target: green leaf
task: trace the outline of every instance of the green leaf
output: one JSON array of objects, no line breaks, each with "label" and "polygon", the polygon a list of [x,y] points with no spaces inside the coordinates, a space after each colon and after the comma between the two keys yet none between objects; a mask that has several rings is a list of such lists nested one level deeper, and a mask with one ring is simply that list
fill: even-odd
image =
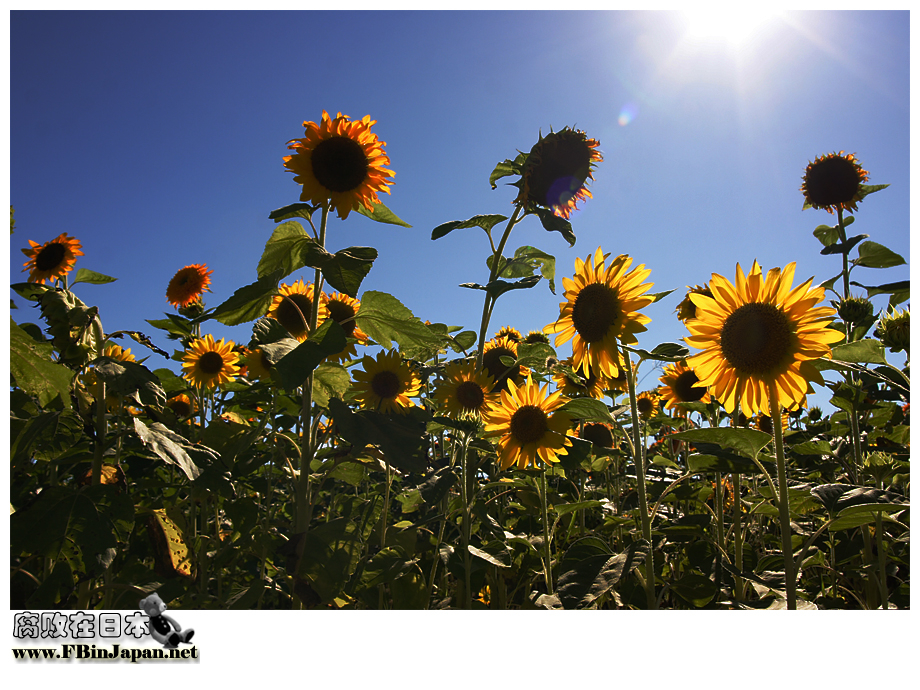
[{"label": "green leaf", "polygon": [[175,314],[165,313],[166,319],[145,320],[151,325],[165,331],[170,334],[170,337],[175,336],[174,339],[178,339],[191,336],[193,332],[193,322],[186,318]]},{"label": "green leaf", "polygon": [[542,370],[545,368],[547,359],[551,357],[556,358],[557,354],[551,346],[545,343],[521,343],[518,347],[517,360],[513,363],[530,368]]},{"label": "green leaf", "polygon": [[872,339],[865,339],[850,343],[845,343],[832,347],[831,354],[833,360],[850,363],[888,364],[885,358],[885,350],[884,346],[880,341]]},{"label": "green leaf", "polygon": [[306,203],[295,203],[275,210],[269,214],[269,218],[275,221],[276,223],[299,217],[307,219],[310,219],[313,213],[319,208]]},{"label": "green leaf", "polygon": [[22,297],[31,301],[38,301],[44,294],[53,290],[53,288],[37,283],[25,282],[27,283],[19,283],[11,284],[9,287]]},{"label": "green leaf", "polygon": [[278,272],[278,280],[305,266],[319,268],[332,257],[298,222],[288,221],[277,227],[266,244],[257,268],[257,273],[259,278]]},{"label": "green leaf", "polygon": [[847,241],[843,243],[837,243],[827,246],[819,252],[823,255],[842,254],[848,254],[856,244],[869,237],[869,235],[864,234],[860,234],[847,239]]},{"label": "green leaf", "polygon": [[589,606],[620,583],[624,576],[643,563],[649,551],[648,543],[643,540],[632,543],[626,551],[616,555],[611,553],[606,543],[596,537],[585,537],[572,545],[566,552],[558,567],[559,574],[557,592],[559,600],[565,609],[581,609]]},{"label": "green leaf", "polygon": [[637,354],[644,359],[657,361],[676,362],[683,360],[689,355],[689,350],[685,346],[675,343],[663,343],[658,345],[650,352],[643,349],[625,348],[629,351]]},{"label": "green leaf", "polygon": [[77,444],[83,435],[83,422],[81,417],[71,410],[64,410],[43,413],[30,419],[16,436],[15,440],[10,446],[12,464],[18,468],[34,458],[48,461],[53,460]]},{"label": "green leaf", "polygon": [[[502,257],[499,265],[498,278],[517,278],[533,276],[538,269],[541,276],[549,281],[550,291],[555,295],[555,257],[531,246],[525,245],[516,250],[513,257],[509,259]],[[492,269],[494,254],[487,259],[488,268]]]},{"label": "green leaf", "polygon": [[413,227],[401,219],[381,202],[374,205],[372,210],[367,209],[360,202],[355,210],[359,213],[377,222],[396,225],[408,228]]},{"label": "green leaf", "polygon": [[193,461],[187,451],[192,450],[204,452],[214,457],[216,453],[210,449],[200,444],[190,445],[186,439],[159,423],[154,423],[148,427],[136,416],[133,420],[135,432],[146,447],[167,463],[178,466],[191,481],[197,478],[201,471]]},{"label": "green leaf", "polygon": [[299,538],[303,540],[300,560],[297,567],[297,574],[309,581],[312,587],[324,603],[331,602],[347,585],[359,562],[364,546],[355,524],[343,518],[336,518],[313,527]]},{"label": "green leaf", "polygon": [[256,282],[236,290],[232,296],[216,308],[208,317],[217,320],[225,325],[231,326],[255,320],[265,315],[278,289],[278,281],[286,274],[281,269],[260,277]]},{"label": "green leaf", "polygon": [[522,171],[522,166],[526,160],[527,154],[520,153],[514,161],[507,159],[497,164],[490,176],[489,182],[493,190],[497,188],[496,181],[507,176],[520,175]]},{"label": "green leaf", "polygon": [[594,422],[613,424],[614,422],[606,405],[603,401],[592,398],[576,398],[571,400],[559,409],[570,415],[573,419]]},{"label": "green leaf", "polygon": [[49,343],[36,341],[10,318],[10,372],[19,387],[28,394],[36,396],[43,407],[47,407],[56,398],[60,399],[64,407],[71,408],[70,387],[74,372],[70,369],[51,361],[53,346]]},{"label": "green leaf", "polygon": [[881,503],[873,504],[865,503],[848,507],[840,511],[837,516],[828,526],[828,531],[836,531],[854,528],[866,524],[876,523],[876,513],[884,513],[895,512],[909,508],[905,504]]},{"label": "green leaf", "polygon": [[709,428],[705,429],[697,429],[675,433],[669,437],[697,444],[706,443],[717,445],[725,449],[732,449],[749,458],[757,458],[758,453],[773,439],[771,435],[755,429],[727,428]]},{"label": "green leaf", "polygon": [[448,336],[450,339],[449,343],[453,350],[458,353],[467,351],[476,344],[478,337],[477,332],[470,330],[459,332],[456,336]]},{"label": "green leaf", "polygon": [[555,215],[552,210],[546,209],[538,206],[535,211],[539,218],[545,230],[552,232],[558,232],[563,235],[569,246],[573,246],[576,242],[576,237],[571,224],[568,220]]},{"label": "green leaf", "polygon": [[648,293],[647,297],[648,296],[653,298],[653,303],[657,302],[663,299],[675,291],[674,289],[670,290],[656,293]]},{"label": "green leaf", "polygon": [[[287,352],[274,364],[273,369],[281,385],[289,391],[303,385],[307,378],[323,360],[342,351],[347,343],[344,331],[334,320],[328,319],[306,340]],[[277,354],[272,345],[265,345],[263,350],[271,362],[270,353]],[[284,344],[274,344],[278,347],[284,347]]]},{"label": "green leaf", "polygon": [[331,397],[343,398],[350,384],[350,376],[348,370],[342,365],[329,362],[324,362],[318,366],[314,372],[313,385],[313,401],[322,408],[326,407]]},{"label": "green leaf", "polygon": [[540,276],[532,276],[512,282],[498,279],[493,280],[486,286],[482,286],[476,283],[467,283],[461,284],[458,286],[474,289],[485,290],[494,299],[511,290],[532,288],[541,280]]},{"label": "green leaf", "polygon": [[833,245],[839,238],[839,233],[836,226],[829,226],[824,224],[817,226],[813,232],[813,235],[826,247]]},{"label": "green leaf", "polygon": [[560,504],[554,504],[551,509],[559,516],[562,516],[576,511],[592,509],[601,507],[604,504],[598,500],[588,500],[574,503]]},{"label": "green leaf", "polygon": [[394,340],[404,351],[414,348],[439,348],[444,344],[445,338],[432,331],[395,297],[387,293],[375,291],[368,291],[363,294],[360,307],[355,318],[358,327],[386,349],[392,349]]},{"label": "green leaf", "polygon": [[71,282],[71,286],[77,283],[102,284],[116,281],[117,279],[106,275],[83,268],[79,268],[74,278]]},{"label": "green leaf", "polygon": [[144,366],[135,362],[128,362],[100,356],[95,362],[94,369],[99,379],[105,382],[107,389],[118,395],[125,396],[135,396],[139,403],[159,408],[163,407],[166,402],[166,395],[161,385],[158,377]]},{"label": "green leaf", "polygon": [[691,572],[684,575],[671,584],[672,588],[676,595],[692,606],[702,608],[711,602],[719,593],[719,588],[716,583],[708,577],[698,573]]},{"label": "green leaf", "polygon": [[732,453],[721,452],[717,454],[698,453],[689,455],[687,459],[688,471],[696,473],[710,472],[733,473],[752,475],[757,474],[761,471],[752,460]]},{"label": "green leaf", "polygon": [[338,251],[321,266],[322,274],[326,282],[335,289],[353,298],[357,298],[358,291],[363,280],[371,269],[374,261],[378,255],[377,250],[371,247],[351,247]]},{"label": "green leaf", "polygon": [[434,240],[440,239],[456,229],[464,229],[476,227],[481,227],[488,235],[494,225],[507,219],[506,216],[495,214],[489,215],[477,215],[465,221],[452,221],[444,223],[438,226],[432,231],[431,239]]},{"label": "green leaf", "polygon": [[909,293],[910,287],[910,280],[904,280],[891,283],[888,283],[877,286],[872,286],[864,285],[855,281],[851,281],[851,284],[866,289],[870,298],[879,294],[897,294],[906,292]]},{"label": "green leaf", "polygon": [[861,183],[860,187],[860,194],[864,197],[868,195],[876,192],[886,188],[890,186],[889,184],[869,185],[862,185]]},{"label": "green leaf", "polygon": [[[503,568],[511,567],[510,554],[506,547],[503,552],[499,552],[497,555],[493,555],[482,549],[480,549],[472,545],[468,545],[468,549],[471,554],[495,566]],[[500,556],[505,556],[503,560],[498,557]]]},{"label": "green leaf", "polygon": [[876,268],[886,268],[905,264],[906,262],[901,256],[882,245],[871,241],[865,241],[859,247],[859,257],[851,262],[855,265]]}]

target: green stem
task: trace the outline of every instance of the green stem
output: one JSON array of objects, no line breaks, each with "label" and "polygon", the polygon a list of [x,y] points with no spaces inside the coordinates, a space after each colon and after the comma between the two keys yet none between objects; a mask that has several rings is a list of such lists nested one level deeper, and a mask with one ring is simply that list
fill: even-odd
[{"label": "green stem", "polygon": [[634,440],[633,445],[633,458],[637,475],[637,491],[643,537],[649,544],[649,553],[646,563],[646,572],[645,585],[648,609],[657,609],[657,601],[655,593],[655,583],[654,550],[652,545],[651,524],[648,508],[645,481],[645,450],[641,443],[641,436],[635,386],[635,380],[629,352],[624,347],[623,358],[627,371],[627,380],[631,411]]},{"label": "green stem", "polygon": [[878,555],[879,584],[881,597],[881,604],[883,609],[888,609],[889,594],[887,584],[887,576],[886,572],[887,568],[887,556],[884,544],[884,533],[882,517],[880,512],[876,514],[876,520],[875,531]]},{"label": "green stem", "polygon": [[[743,571],[743,549],[741,517],[740,490],[741,486],[740,481],[740,476],[737,472],[732,475],[733,485],[733,510],[735,561],[735,566],[738,571]],[[734,575],[735,585],[735,597],[739,600],[743,597],[744,580],[740,574]]]},{"label": "green stem", "polygon": [[785,569],[787,609],[792,610],[796,609],[796,572],[791,537],[791,525],[788,496],[788,489],[782,430],[782,410],[779,404],[775,381],[769,384],[770,406],[774,436],[774,447],[777,465],[779,500],[779,516]]},{"label": "green stem", "polygon": [[461,535],[464,566],[464,575],[465,593],[463,599],[463,608],[468,610],[472,609],[471,570],[471,555],[469,550],[471,531],[471,508],[469,496],[468,449],[469,436],[462,432],[460,450],[461,472],[461,492],[462,514]]},{"label": "green stem", "polygon": [[547,483],[546,474],[546,467],[544,464],[541,475],[541,498],[544,544],[544,552],[543,556],[544,566],[544,576],[547,592],[550,596],[554,594],[551,563],[551,538],[548,519]]},{"label": "green stem", "polygon": [[[844,299],[849,298],[850,294],[849,266],[848,261],[848,252],[844,251],[842,254],[844,289]],[[841,244],[845,246],[846,242],[846,233],[844,224],[843,209],[842,205],[837,205],[836,209],[838,217],[838,233]]]}]

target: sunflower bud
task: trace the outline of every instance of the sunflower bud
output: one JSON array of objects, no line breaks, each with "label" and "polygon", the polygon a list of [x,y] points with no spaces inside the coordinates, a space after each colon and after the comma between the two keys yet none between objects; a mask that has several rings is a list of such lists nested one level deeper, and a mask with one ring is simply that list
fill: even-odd
[{"label": "sunflower bud", "polygon": [[874,308],[870,301],[864,297],[849,297],[838,301],[831,301],[832,305],[836,308],[841,319],[845,322],[852,324],[858,324],[864,320],[874,315]]},{"label": "sunflower bud", "polygon": [[178,313],[188,319],[196,319],[204,313],[204,304],[200,296],[186,305],[178,307]]},{"label": "sunflower bud", "polygon": [[910,310],[908,306],[904,311],[894,310],[880,319],[879,324],[873,335],[879,339],[889,349],[893,352],[904,350],[909,354],[910,340]]},{"label": "sunflower bud", "polygon": [[821,420],[823,416],[823,410],[819,407],[814,407],[809,409],[808,414],[808,420],[812,423],[816,423]]}]

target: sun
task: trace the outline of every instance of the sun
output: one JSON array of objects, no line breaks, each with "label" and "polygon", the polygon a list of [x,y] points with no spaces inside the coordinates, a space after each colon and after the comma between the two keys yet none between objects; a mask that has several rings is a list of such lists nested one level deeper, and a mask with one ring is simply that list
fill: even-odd
[{"label": "sun", "polygon": [[685,28],[685,36],[687,40],[697,42],[726,43],[734,47],[742,46],[765,28],[775,17],[777,12],[761,6],[726,8],[720,4],[680,12]]}]

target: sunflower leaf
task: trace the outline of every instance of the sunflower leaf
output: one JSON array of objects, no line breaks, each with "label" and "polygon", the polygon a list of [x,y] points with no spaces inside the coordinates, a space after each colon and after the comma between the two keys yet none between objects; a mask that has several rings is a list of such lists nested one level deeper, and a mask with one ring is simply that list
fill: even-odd
[{"label": "sunflower leaf", "polygon": [[359,213],[377,222],[396,225],[404,227],[411,228],[412,226],[401,219],[381,202],[374,205],[372,210],[367,209],[360,202],[355,210]]},{"label": "sunflower leaf", "polygon": [[225,325],[231,326],[255,320],[265,315],[278,288],[278,281],[284,276],[283,269],[278,269],[261,277],[256,282],[236,290],[232,296],[216,308],[208,317],[217,320]]},{"label": "sunflower leaf", "polygon": [[[517,289],[525,289],[534,287],[541,280],[541,276],[531,276],[517,281],[511,282],[498,279],[491,281],[484,289],[495,299],[506,292]],[[478,289],[482,289],[480,286]]]},{"label": "sunflower leaf", "polygon": [[573,419],[591,422],[597,422],[611,424],[615,423],[606,405],[603,401],[592,398],[576,398],[571,400],[560,408],[560,410],[570,415]]},{"label": "sunflower leaf", "polygon": [[36,396],[42,406],[47,406],[58,397],[66,408],[71,408],[70,385],[75,373],[68,368],[51,361],[52,344],[35,341],[28,333],[17,325],[11,318],[10,323],[10,372],[19,387],[28,394]]},{"label": "sunflower leaf", "polygon": [[[518,248],[515,252],[513,257],[509,259],[501,257],[499,264],[500,269],[496,275],[501,278],[516,278],[532,276],[538,269],[541,276],[549,281],[550,291],[555,295],[555,257],[531,246],[526,245]],[[492,269],[494,254],[487,259],[488,268]]]},{"label": "sunflower leaf", "polygon": [[135,362],[122,361],[104,356],[95,360],[94,370],[99,379],[105,382],[110,390],[120,396],[135,396],[139,403],[159,408],[164,407],[166,400],[166,394],[161,385],[158,377],[144,366]]},{"label": "sunflower leaf", "polygon": [[668,437],[696,444],[706,443],[737,451],[749,458],[756,458],[758,453],[772,440],[772,435],[755,429],[733,428],[710,428],[706,429],[697,429],[675,433]]},{"label": "sunflower leaf", "polygon": [[[185,438],[176,433],[159,423],[154,423],[149,427],[136,417],[133,420],[135,432],[146,447],[167,463],[178,466],[191,481],[200,475],[201,471],[192,460],[187,451],[192,448]],[[193,447],[198,450],[202,450],[210,454],[215,454],[210,448],[197,444]]]},{"label": "sunflower leaf", "polygon": [[653,297],[653,303],[657,302],[663,299],[675,291],[675,289],[670,290],[656,293],[648,293],[647,297]]},{"label": "sunflower leaf", "polygon": [[329,285],[352,298],[356,298],[361,283],[371,269],[374,261],[378,255],[377,250],[371,247],[351,247],[337,251],[328,261],[325,261],[321,267],[323,277]]},{"label": "sunflower leaf", "polygon": [[394,340],[405,351],[412,348],[423,348],[440,347],[444,342],[445,338],[431,330],[395,297],[387,293],[376,291],[367,291],[362,296],[361,305],[356,315],[355,320],[359,328],[375,341],[387,349],[392,349]]},{"label": "sunflower leaf", "polygon": [[325,362],[318,366],[314,372],[313,385],[313,399],[316,404],[325,408],[332,397],[342,398],[350,384],[350,376],[348,370],[340,364]]},{"label": "sunflower leaf", "polygon": [[493,190],[497,188],[496,181],[502,178],[515,175],[521,175],[523,163],[526,161],[527,154],[521,153],[513,160],[507,159],[497,164],[490,176],[489,182]]},{"label": "sunflower leaf", "polygon": [[77,283],[102,284],[113,282],[118,279],[84,268],[79,268],[76,273],[74,280],[70,282],[72,286]]},{"label": "sunflower leaf", "polygon": [[871,185],[864,185],[860,184],[860,193],[863,197],[863,198],[869,194],[877,192],[890,186],[889,184]]},{"label": "sunflower leaf", "polygon": [[53,288],[37,283],[25,282],[27,283],[21,283],[11,284],[9,287],[22,297],[31,301],[37,301],[47,292]]},{"label": "sunflower leaf", "polygon": [[310,219],[312,215],[319,207],[315,207],[305,203],[294,203],[275,210],[269,214],[269,218],[275,221],[276,223],[299,217]]},{"label": "sunflower leaf", "polygon": [[560,232],[568,243],[571,248],[576,242],[576,237],[571,224],[568,220],[555,215],[552,210],[538,207],[535,210],[544,228],[548,231]]},{"label": "sunflower leaf", "polygon": [[904,292],[909,292],[910,284],[910,280],[904,280],[891,283],[888,283],[877,286],[868,286],[852,280],[850,284],[867,289],[868,297],[870,298],[879,294],[890,294],[895,295]]},{"label": "sunflower leaf", "polygon": [[886,268],[905,264],[906,262],[900,255],[894,252],[883,245],[871,241],[867,241],[859,246],[859,257],[852,261],[853,265],[876,268]]},{"label": "sunflower leaf", "polygon": [[[347,343],[344,331],[333,319],[328,319],[306,340],[295,347],[273,364],[273,370],[277,375],[280,383],[285,389],[292,390],[303,385],[308,377],[326,357],[336,354],[344,349]],[[269,352],[272,346],[265,345],[266,356],[270,357]]]},{"label": "sunflower leaf", "polygon": [[370,445],[378,446],[389,464],[401,471],[414,472],[423,472],[427,464],[427,443],[425,423],[419,418],[425,414],[421,409],[407,410],[407,414],[395,415],[387,415],[368,410],[353,412],[344,402],[334,397],[328,401],[328,411],[334,422],[337,430],[343,439],[360,448]]},{"label": "sunflower leaf", "polygon": [[334,257],[309,235],[300,223],[293,221],[288,221],[277,227],[268,241],[258,264],[257,273],[260,279],[276,271],[281,271],[280,279],[303,267],[322,268]]},{"label": "sunflower leaf", "polygon": [[856,342],[840,344],[832,348],[831,353],[832,359],[839,362],[877,364],[887,365],[884,346],[880,341],[872,339],[864,339]]},{"label": "sunflower leaf", "polygon": [[677,362],[687,357],[689,350],[685,347],[676,343],[661,343],[654,348],[651,352],[643,349],[636,349],[626,346],[627,350],[636,354],[646,360],[673,362]]},{"label": "sunflower leaf", "polygon": [[867,234],[859,234],[847,239],[845,243],[835,243],[825,247],[819,252],[823,255],[840,254],[847,254],[861,241],[869,237]]},{"label": "sunflower leaf", "polygon": [[450,221],[437,226],[432,232],[431,239],[434,240],[440,239],[456,229],[464,229],[476,227],[481,227],[488,235],[494,225],[507,219],[507,217],[499,214],[494,214],[490,215],[477,215],[465,221]]}]

